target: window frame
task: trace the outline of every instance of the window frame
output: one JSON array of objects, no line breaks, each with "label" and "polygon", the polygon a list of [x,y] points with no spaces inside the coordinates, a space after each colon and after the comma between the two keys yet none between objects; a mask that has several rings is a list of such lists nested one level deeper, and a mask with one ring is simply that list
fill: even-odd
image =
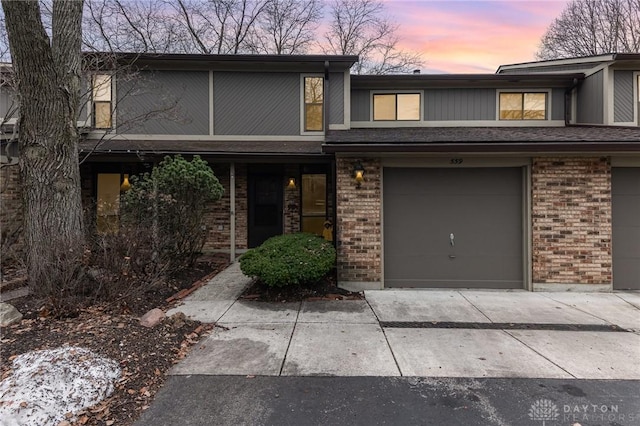
[{"label": "window frame", "polygon": [[[414,122],[424,122],[424,90],[372,90],[370,93],[370,121],[380,123],[394,123],[399,122],[403,123]],[[397,95],[405,95],[408,94],[419,95],[419,104],[418,119],[397,119],[398,113],[398,108]],[[374,100],[376,95],[395,95],[395,119],[375,119],[375,104]]]},{"label": "window frame", "polygon": [[[326,99],[327,95],[326,90],[326,85],[324,79],[324,74],[320,73],[304,73],[300,75],[300,131],[301,135],[324,135],[326,129],[325,128],[325,115],[327,114],[326,107]],[[307,106],[305,88],[306,78],[318,78],[322,79],[322,102],[321,106],[322,114],[322,130],[306,130],[306,118]],[[309,105],[317,105],[317,103],[309,103]]]},{"label": "window frame", "polygon": [[[114,86],[113,75],[108,73],[92,73],[90,81],[91,96],[90,103],[90,120],[92,128],[98,130],[109,130],[114,128],[115,121],[113,104],[114,94],[115,93]],[[104,76],[108,77],[109,81],[109,100],[96,100],[96,78]],[[95,106],[99,104],[109,104],[109,127],[98,127],[96,121],[97,115]]]},{"label": "window frame", "polygon": [[[550,121],[552,116],[552,98],[551,100],[552,93],[552,89],[531,89],[521,90],[501,89],[496,91],[496,120],[503,122],[524,122],[528,123],[533,122],[537,122]],[[530,119],[524,118],[524,98],[526,94],[545,94],[545,117],[542,119]],[[501,118],[501,94],[521,94],[521,110],[523,113],[523,118],[513,119]]]}]

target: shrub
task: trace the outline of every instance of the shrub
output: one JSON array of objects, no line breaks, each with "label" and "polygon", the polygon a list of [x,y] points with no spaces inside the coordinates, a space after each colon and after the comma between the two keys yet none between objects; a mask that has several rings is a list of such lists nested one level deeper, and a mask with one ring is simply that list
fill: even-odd
[{"label": "shrub", "polygon": [[154,258],[152,236],[146,227],[133,224],[120,226],[115,232],[94,235],[88,240],[92,243],[91,260],[91,267],[87,273],[94,283],[92,290],[96,298],[110,302],[135,298],[141,296],[147,291],[151,290],[163,283],[169,266],[166,260]]},{"label": "shrub", "polygon": [[177,270],[191,265],[200,253],[206,239],[207,229],[204,217],[209,203],[220,199],[224,190],[208,164],[197,155],[190,162],[178,155],[174,157],[167,156],[153,171],[131,179],[131,189],[124,194],[122,201],[123,212],[122,219],[124,225],[146,226],[153,236],[154,255],[161,261],[168,260],[172,269]]},{"label": "shrub", "polygon": [[336,251],[332,244],[313,234],[299,233],[273,237],[264,242],[261,246],[248,251],[240,259],[240,265],[242,272],[246,275],[255,277],[271,287],[280,287],[291,285],[311,284],[316,282],[326,275],[334,266],[336,258]]}]

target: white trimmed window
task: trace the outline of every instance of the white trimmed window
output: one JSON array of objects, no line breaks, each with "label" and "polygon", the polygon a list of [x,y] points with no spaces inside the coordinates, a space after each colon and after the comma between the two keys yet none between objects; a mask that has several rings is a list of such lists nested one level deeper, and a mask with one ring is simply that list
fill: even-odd
[{"label": "white trimmed window", "polygon": [[303,132],[322,132],[324,129],[324,108],[323,104],[324,100],[324,78],[316,76],[305,76],[303,79],[303,109],[304,107],[303,115],[304,123]]},{"label": "white trimmed window", "polygon": [[108,129],[112,127],[112,101],[111,76],[104,74],[95,74],[92,79],[92,107],[93,127],[99,129]]},{"label": "white trimmed window", "polygon": [[373,95],[373,121],[420,121],[420,93],[379,93]]},{"label": "white trimmed window", "polygon": [[547,97],[548,93],[544,92],[501,92],[499,95],[499,120],[547,120]]}]

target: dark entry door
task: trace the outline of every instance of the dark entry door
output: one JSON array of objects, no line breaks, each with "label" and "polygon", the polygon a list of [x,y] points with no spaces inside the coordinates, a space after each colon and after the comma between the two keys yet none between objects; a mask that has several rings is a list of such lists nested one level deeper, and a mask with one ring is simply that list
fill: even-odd
[{"label": "dark entry door", "polygon": [[258,246],[272,236],[283,234],[283,185],[281,176],[272,174],[253,174],[249,176],[249,198],[248,202],[249,216],[248,236],[250,248]]},{"label": "dark entry door", "polygon": [[523,287],[522,178],[522,168],[475,168],[453,169],[407,168],[384,168],[384,259],[385,287],[420,287],[519,288]]}]

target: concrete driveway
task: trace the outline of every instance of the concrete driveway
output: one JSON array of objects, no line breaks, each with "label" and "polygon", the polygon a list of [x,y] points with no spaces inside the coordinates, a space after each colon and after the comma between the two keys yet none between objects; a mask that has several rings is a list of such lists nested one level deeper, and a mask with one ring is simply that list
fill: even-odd
[{"label": "concrete driveway", "polygon": [[195,319],[218,323],[212,334],[193,348],[190,354],[171,371],[171,375],[313,376],[398,376],[495,378],[624,379],[640,380],[640,363],[636,362],[640,355],[640,293],[533,293],[520,291],[424,290],[394,290],[366,291],[364,300],[270,303],[235,300],[250,280],[241,274],[237,265],[233,265],[168,314],[180,311]]}]

